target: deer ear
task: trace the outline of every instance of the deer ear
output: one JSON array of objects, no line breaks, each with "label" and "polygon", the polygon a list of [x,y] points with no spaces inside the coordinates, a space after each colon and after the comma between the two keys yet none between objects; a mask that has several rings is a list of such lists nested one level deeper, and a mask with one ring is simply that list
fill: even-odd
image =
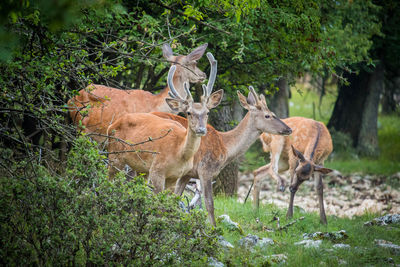
[{"label": "deer ear", "polygon": [[239,91],[237,91],[238,97],[239,97],[239,101],[242,107],[248,110],[250,109],[250,107],[245,96]]},{"label": "deer ear", "polygon": [[207,108],[210,109],[217,107],[221,102],[224,94],[224,90],[222,89],[219,90],[211,94],[207,101]]},{"label": "deer ear", "polygon": [[324,174],[327,174],[334,171],[334,170],[327,168],[324,167],[319,165],[314,165],[314,171],[320,172]]},{"label": "deer ear", "polygon": [[171,48],[169,44],[165,43],[162,47],[163,54],[164,58],[168,59],[166,60],[171,60],[171,58],[173,55],[172,49]]},{"label": "deer ear", "polygon": [[200,59],[203,55],[208,45],[207,43],[204,44],[195,49],[187,56],[187,60],[192,61],[192,60],[196,60]]},{"label": "deer ear", "polygon": [[298,158],[299,158],[302,163],[303,161],[304,163],[305,159],[303,155],[300,151],[296,150],[292,144],[291,147],[294,155]]},{"label": "deer ear", "polygon": [[172,111],[177,112],[185,112],[187,108],[186,101],[179,100],[177,99],[169,98],[165,98],[165,100]]}]

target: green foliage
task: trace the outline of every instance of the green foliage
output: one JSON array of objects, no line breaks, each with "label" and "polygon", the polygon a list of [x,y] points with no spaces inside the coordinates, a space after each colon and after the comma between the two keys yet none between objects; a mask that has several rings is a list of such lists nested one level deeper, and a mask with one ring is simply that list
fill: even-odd
[{"label": "green foliage", "polygon": [[69,155],[65,176],[53,176],[43,167],[35,166],[30,170],[35,172],[35,178],[27,180],[24,176],[12,178],[2,175],[0,182],[0,205],[2,212],[0,216],[1,249],[0,254],[4,265],[82,265],[86,264],[109,265],[130,265],[151,266],[204,264],[209,256],[214,256],[218,251],[216,233],[206,221],[206,213],[196,210],[190,213],[183,212],[178,205],[180,198],[166,192],[154,195],[144,178],[138,177],[128,182],[121,174],[112,181],[108,180],[104,160],[95,147],[87,138],[82,137],[77,139]]}]

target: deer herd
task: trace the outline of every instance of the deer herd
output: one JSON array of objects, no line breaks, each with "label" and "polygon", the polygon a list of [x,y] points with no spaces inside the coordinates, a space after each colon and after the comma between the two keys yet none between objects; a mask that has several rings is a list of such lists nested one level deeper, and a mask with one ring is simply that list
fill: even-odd
[{"label": "deer herd", "polygon": [[[207,123],[210,110],[218,106],[223,98],[223,89],[212,93],[217,74],[217,62],[211,53],[206,53],[210,64],[210,73],[207,85],[202,84],[203,92],[199,102],[195,102],[189,89],[190,83],[200,83],[206,80],[206,74],[197,67],[197,62],[205,52],[207,44],[202,45],[185,56],[174,56],[171,48],[167,43],[162,46],[163,55],[171,64],[168,74],[167,86],[157,95],[141,90],[121,90],[101,85],[91,84],[68,102],[72,121],[85,132],[91,134],[96,141],[106,142],[109,155],[109,174],[111,179],[126,166],[139,173],[146,173],[155,193],[169,189],[180,196],[191,178],[199,179],[210,223],[215,226],[214,205],[212,189],[212,182],[225,166],[245,153],[252,144],[259,138],[265,151],[270,153],[270,163],[254,171],[253,204],[258,208],[261,182],[264,178],[271,177],[277,181],[279,190],[285,191],[285,183],[279,172],[288,170],[290,177],[290,199],[287,217],[292,217],[294,197],[301,183],[314,177],[319,203],[321,223],[327,224],[323,201],[323,175],[334,171],[323,167],[323,163],[332,151],[332,141],[328,130],[323,123],[310,119],[299,117],[294,117],[281,120],[269,110],[263,94],[257,94],[253,87],[249,85],[249,92],[246,98],[239,90],[237,94],[241,105],[248,112],[235,128],[227,132],[220,132]],[[185,118],[176,114],[183,113]]]}]

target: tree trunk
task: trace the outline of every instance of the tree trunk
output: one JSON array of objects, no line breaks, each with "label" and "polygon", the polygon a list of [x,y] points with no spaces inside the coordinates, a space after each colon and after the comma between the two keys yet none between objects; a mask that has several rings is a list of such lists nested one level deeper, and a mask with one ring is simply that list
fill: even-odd
[{"label": "tree trunk", "polygon": [[[210,121],[213,126],[218,130],[223,131],[228,131],[234,128],[234,124],[232,122],[236,121],[237,122],[241,120],[243,116],[243,111],[238,101],[234,101],[233,105],[225,105],[220,108],[217,112],[210,112]],[[239,164],[237,159],[226,166],[215,179],[216,181],[213,187],[214,193],[222,193],[228,196],[236,195],[238,179]]]},{"label": "tree trunk", "polygon": [[289,92],[289,86],[286,79],[285,78],[281,78],[277,83],[276,85],[279,89],[273,96],[268,98],[268,105],[271,111],[272,111],[280,118],[285,118],[289,117],[289,108],[288,104]]},{"label": "tree trunk", "polygon": [[369,92],[366,97],[366,100],[364,106],[364,111],[362,114],[362,122],[360,130],[359,139],[357,144],[357,148],[361,155],[372,156],[379,156],[378,135],[377,122],[380,97],[384,87],[384,69],[382,64],[379,64],[371,74],[370,72],[368,83],[368,87],[367,89]]},{"label": "tree trunk", "polygon": [[382,108],[382,113],[386,114],[390,114],[395,113],[399,105],[396,100],[396,95],[400,94],[400,76],[388,75],[390,77],[386,77],[385,82],[385,87],[382,96],[382,102],[381,100]]},{"label": "tree trunk", "polygon": [[359,75],[345,72],[344,76],[350,84],[348,85],[343,84],[339,85],[339,93],[332,115],[328,124],[328,127],[344,133],[349,134],[353,141],[353,146],[357,148],[361,155],[365,155],[374,156],[378,155],[377,122],[379,98],[383,85],[383,68],[380,63],[378,66],[370,71],[361,68]]}]

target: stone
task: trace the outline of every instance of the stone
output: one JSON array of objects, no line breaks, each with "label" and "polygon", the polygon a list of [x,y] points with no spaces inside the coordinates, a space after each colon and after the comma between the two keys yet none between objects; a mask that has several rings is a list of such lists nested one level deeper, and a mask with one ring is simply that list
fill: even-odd
[{"label": "stone", "polygon": [[384,248],[389,249],[393,254],[400,255],[400,246],[392,243],[392,242],[380,239],[375,239],[374,241],[377,246]]},{"label": "stone", "polygon": [[255,246],[259,240],[260,238],[258,236],[249,234],[245,237],[239,240],[239,245],[244,247],[246,248],[250,248]]},{"label": "stone", "polygon": [[364,223],[364,226],[380,225],[378,226],[393,224],[400,224],[400,214],[387,214],[387,215],[376,218],[375,218],[372,220]]},{"label": "stone", "polygon": [[334,243],[333,248],[338,249],[349,249],[350,247],[350,245],[346,244],[338,243],[340,244],[335,244]]},{"label": "stone", "polygon": [[270,238],[261,238],[263,239],[259,239],[256,245],[256,246],[261,248],[265,248],[271,245],[273,245],[276,243]]},{"label": "stone", "polygon": [[221,262],[212,257],[209,257],[208,260],[208,266],[213,267],[223,267],[226,265]]},{"label": "stone", "polygon": [[336,242],[337,241],[343,240],[348,238],[347,232],[344,230],[339,230],[341,231],[333,232],[322,232],[308,233],[304,233],[303,235],[303,239],[323,240],[328,240]]},{"label": "stone", "polygon": [[219,244],[224,248],[228,248],[229,249],[234,248],[234,247],[231,243],[226,240],[225,240],[223,236],[219,236],[218,239]]},{"label": "stone", "polygon": [[303,240],[299,242],[293,243],[296,245],[304,245],[304,247],[309,248],[316,248],[320,247],[321,243],[322,245],[322,240],[314,240],[307,239]]},{"label": "stone", "polygon": [[275,254],[271,255],[265,256],[265,259],[271,262],[272,263],[281,264],[279,263],[285,264],[287,260],[287,256],[284,254]]},{"label": "stone", "polygon": [[230,231],[236,231],[240,233],[242,235],[244,234],[242,229],[238,222],[234,222],[230,219],[229,215],[225,214],[221,215],[217,218],[217,221],[223,225],[226,228]]}]

